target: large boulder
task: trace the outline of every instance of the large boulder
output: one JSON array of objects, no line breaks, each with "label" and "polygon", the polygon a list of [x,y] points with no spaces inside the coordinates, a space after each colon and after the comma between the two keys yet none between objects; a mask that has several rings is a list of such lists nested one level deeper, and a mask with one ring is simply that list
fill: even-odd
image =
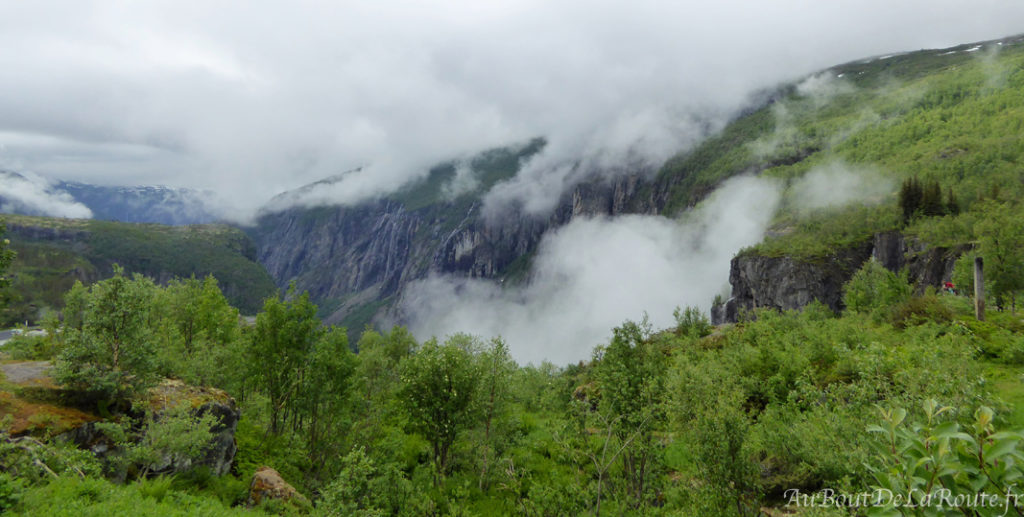
[{"label": "large boulder", "polygon": [[260,468],[254,473],[250,485],[249,497],[247,503],[249,507],[257,506],[268,500],[274,499],[294,503],[300,506],[307,506],[309,501],[291,485],[285,481],[277,471],[270,467],[265,466]]},{"label": "large boulder", "polygon": [[[185,471],[198,466],[206,466],[216,475],[226,474],[230,469],[237,449],[234,436],[240,416],[240,412],[234,399],[221,390],[213,388],[190,386],[178,380],[165,380],[149,391],[145,406],[133,408],[134,412],[140,415],[148,411],[152,412],[154,422],[158,421],[169,409],[184,406],[188,408],[191,414],[201,417],[211,413],[217,422],[211,429],[213,435],[202,456],[196,460],[169,457],[148,469],[151,474],[172,474]],[[118,447],[96,426],[96,422],[89,422],[58,436],[59,439],[73,443],[81,448],[89,450],[103,461],[121,453]],[[121,470],[110,473],[116,479],[123,479],[127,473]]]},{"label": "large boulder", "polygon": [[215,388],[190,386],[178,380],[166,380],[149,392],[149,404],[154,413],[154,420],[159,420],[161,412],[185,403],[196,417],[201,417],[211,413],[217,422],[211,429],[213,435],[202,457],[194,462],[188,461],[169,461],[154,471],[161,473],[174,473],[184,471],[196,466],[206,466],[217,475],[224,475],[230,470],[237,448],[234,437],[241,414],[234,399],[225,392]]}]

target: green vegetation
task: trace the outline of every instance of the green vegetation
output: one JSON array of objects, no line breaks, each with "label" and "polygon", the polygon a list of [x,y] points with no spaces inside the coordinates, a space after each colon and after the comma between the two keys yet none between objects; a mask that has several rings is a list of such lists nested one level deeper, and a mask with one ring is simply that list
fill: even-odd
[{"label": "green vegetation", "polygon": [[[755,319],[715,329],[693,308],[677,309],[677,328],[657,332],[645,323],[625,322],[588,362],[565,367],[515,365],[503,343],[462,335],[419,343],[401,327],[386,333],[364,332],[353,355],[344,329],[323,328],[305,294],[267,300],[255,326],[243,330],[211,280],[172,282],[167,288],[121,274],[87,289],[78,286],[68,295],[70,312],[49,348],[64,357],[81,347],[81,335],[100,345],[109,334],[144,336],[144,324],[183,359],[157,362],[164,376],[202,378],[234,395],[242,406],[234,473],[218,479],[197,471],[161,478],[147,475],[156,463],[198,455],[214,423],[184,409],[132,419],[123,413],[97,425],[124,453],[105,463],[55,442],[22,448],[0,439],[0,465],[15,476],[0,479],[0,503],[19,515],[70,507],[85,515],[143,503],[163,515],[177,515],[165,500],[216,516],[233,512],[324,515],[565,514],[648,515],[757,515],[761,508],[785,506],[788,489],[811,495],[825,489],[861,492],[910,484],[929,492],[945,486],[965,494],[1017,485],[1008,458],[1024,458],[1020,434],[995,431],[1024,421],[1020,381],[1010,373],[1024,363],[1024,324],[1008,313],[994,312],[986,322],[974,321],[969,299],[951,294],[912,296],[905,279],[869,262],[845,288],[849,309],[839,317],[820,304],[795,312],[758,311]],[[312,502],[312,506],[271,501],[251,510],[240,509],[248,476],[261,465],[271,465]],[[932,407],[922,426],[906,426],[895,408]],[[121,307],[160,318],[124,317],[126,327],[103,325],[106,316],[118,321]],[[980,448],[986,461],[985,485],[966,460]],[[89,312],[90,302],[104,299],[111,309],[104,317]],[[129,472],[126,484],[102,480],[103,472]],[[217,370],[197,350],[218,347]],[[145,339],[138,338],[122,355],[146,351]],[[37,417],[36,435],[45,439],[47,423]],[[935,399],[963,411],[938,410]]]},{"label": "green vegetation", "polygon": [[14,252],[9,249],[10,245],[9,239],[3,238],[6,228],[1,222],[0,225],[0,250],[0,288],[6,287],[9,283],[9,279],[4,276],[14,257]]},{"label": "green vegetation", "polygon": [[10,249],[18,253],[10,267],[11,287],[4,292],[8,300],[0,317],[0,326],[41,321],[47,312],[61,308],[64,294],[77,280],[87,284],[112,275],[115,262],[131,273],[141,273],[163,283],[175,277],[214,275],[231,303],[247,314],[256,313],[265,297],[277,290],[270,276],[255,260],[255,252],[250,241],[240,230],[223,225],[204,225],[172,226],[5,215],[9,228]]},{"label": "green vegetation", "polygon": [[871,314],[879,318],[887,316],[884,311],[896,308],[911,298],[912,289],[905,274],[898,275],[891,272],[874,260],[869,260],[854,275],[844,287],[843,298],[844,305],[848,311]]},{"label": "green vegetation", "polygon": [[97,397],[104,408],[107,404],[124,402],[156,384],[158,315],[155,310],[154,296],[157,290],[152,281],[140,275],[128,280],[120,267],[115,267],[114,277],[86,288],[79,282],[68,292],[61,337],[64,341],[56,365],[57,371],[55,379],[60,383]]},{"label": "green vegetation", "polygon": [[[223,515],[783,515],[1003,515],[1002,511],[882,503],[871,508],[786,508],[794,494],[906,492],[920,505],[944,493],[967,497],[1020,494],[1024,413],[1024,320],[1013,310],[1021,285],[1024,233],[1019,162],[1021,119],[1024,53],[1013,45],[987,61],[925,53],[838,67],[834,72],[850,75],[851,88],[836,88],[827,99],[795,87],[773,106],[742,118],[705,146],[665,167],[695,175],[687,188],[669,193],[680,208],[692,202],[690,195],[747,166],[769,165],[762,173],[793,184],[816,166],[836,161],[873,167],[894,182],[889,194],[836,209],[802,210],[791,189],[775,224],[776,236],[745,252],[823,260],[886,229],[899,229],[931,245],[971,244],[986,258],[994,309],[978,322],[969,297],[948,292],[915,294],[906,277],[868,261],[843,288],[846,310],[838,315],[818,303],[793,312],[758,310],[736,324],[713,328],[696,308],[676,309],[676,329],[655,330],[646,322],[623,322],[587,361],[565,366],[515,364],[503,342],[459,334],[420,342],[400,326],[383,333],[366,329],[352,348],[345,329],[324,327],[306,293],[266,299],[253,327],[243,327],[213,279],[172,281],[166,287],[118,272],[104,282],[71,288],[62,323],[51,319],[48,337],[15,346],[25,356],[57,355],[64,381],[120,400],[100,425],[125,454],[125,480],[111,474],[111,464],[52,438],[59,423],[72,420],[68,400],[36,400],[30,385],[0,385],[0,408],[7,434],[0,436],[0,507],[13,515],[186,514]],[[220,478],[198,469],[163,478],[150,475],[158,459],[192,457],[212,424],[184,408],[162,419],[146,414],[140,393],[158,375],[220,387],[241,406],[234,471]],[[291,504],[273,500],[245,509],[245,487],[253,472],[265,464],[279,471],[311,504]],[[966,258],[957,267],[957,279],[967,274]],[[1005,510],[1024,513],[1024,500]]]},{"label": "green vegetation", "polygon": [[[413,183],[396,193],[389,197],[401,203],[409,211],[460,201],[473,201],[500,181],[510,179],[519,170],[521,163],[541,151],[547,143],[543,138],[536,138],[520,146],[496,148],[481,153],[463,163],[454,162],[438,166],[431,170],[424,180]],[[458,167],[466,167],[469,178],[457,178]],[[455,188],[454,181],[465,180],[464,188]]]},{"label": "green vegetation", "polygon": [[[1003,45],[990,44],[977,53],[924,51],[835,67],[799,86],[782,88],[768,105],[742,116],[693,150],[671,159],[658,174],[669,185],[668,211],[678,211],[693,205],[715,186],[730,176],[753,171],[778,180],[788,189],[772,227],[772,237],[744,253],[820,260],[843,248],[866,242],[878,231],[901,230],[933,246],[950,246],[977,243],[986,229],[974,225],[990,203],[1000,204],[997,213],[1021,214],[1022,189],[1020,163],[1024,162],[1024,147],[1019,138],[1024,118],[1024,43],[1005,40]],[[811,172],[835,166],[857,173],[871,172],[868,182],[892,185],[888,195],[850,193],[852,198],[824,209],[807,209],[827,193],[792,188]]]}]

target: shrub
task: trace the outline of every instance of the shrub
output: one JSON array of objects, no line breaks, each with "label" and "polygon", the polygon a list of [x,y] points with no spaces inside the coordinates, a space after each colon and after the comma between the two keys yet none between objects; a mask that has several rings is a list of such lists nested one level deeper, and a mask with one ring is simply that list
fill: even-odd
[{"label": "shrub", "polygon": [[[922,404],[924,420],[907,423],[907,410],[900,408],[882,411],[882,425],[869,426],[868,431],[879,434],[881,438],[877,443],[879,455],[872,467],[876,490],[881,489],[893,494],[907,494],[924,515],[940,515],[944,492],[947,500],[968,500],[982,494],[996,498],[998,503],[988,508],[973,507],[947,508],[969,514],[1004,515],[1003,509],[1015,506],[1020,514],[1018,481],[1024,474],[1024,450],[1021,446],[1023,437],[1020,433],[994,430],[994,413],[990,408],[980,407],[974,414],[973,421],[964,429],[946,416],[954,413],[950,407],[940,407],[936,401],[929,399]],[[869,515],[891,515],[894,509],[892,498],[869,510]]]},{"label": "shrub", "polygon": [[25,481],[6,472],[0,472],[0,513],[5,513],[13,509],[20,501],[23,495],[25,488]]},{"label": "shrub", "polygon": [[698,338],[707,336],[711,333],[712,327],[707,317],[696,307],[689,306],[684,309],[676,307],[673,313],[677,326],[676,333],[682,335]]},{"label": "shrub", "polygon": [[945,323],[951,321],[954,315],[952,310],[944,304],[942,300],[932,292],[921,296],[912,297],[892,308],[891,319],[894,326],[901,328],[918,325],[928,322]]},{"label": "shrub", "polygon": [[10,359],[19,360],[45,360],[52,359],[57,352],[57,347],[56,342],[47,336],[27,335],[22,334],[14,337],[4,344],[3,349]]},{"label": "shrub", "polygon": [[879,263],[872,259],[865,263],[843,287],[843,301],[848,311],[880,315],[890,308],[903,302],[910,298],[912,290],[908,282],[906,271],[898,275],[886,269]]}]

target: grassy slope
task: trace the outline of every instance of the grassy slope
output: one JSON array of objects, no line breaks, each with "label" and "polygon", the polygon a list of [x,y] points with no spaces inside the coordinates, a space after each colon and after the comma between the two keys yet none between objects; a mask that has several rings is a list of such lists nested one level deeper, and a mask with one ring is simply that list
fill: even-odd
[{"label": "grassy slope", "polygon": [[[274,293],[275,287],[267,272],[251,259],[253,252],[251,243],[241,231],[225,225],[201,225],[173,226],[6,215],[4,219],[8,227],[11,246],[18,254],[11,268],[14,289],[22,297],[21,304],[39,307],[59,307],[63,294],[75,280],[92,281],[112,274],[112,264],[118,263],[130,272],[138,272],[163,280],[173,277],[204,276],[212,274],[217,278],[229,301],[247,313],[253,313],[261,306],[263,298]],[[68,239],[30,238],[20,236],[14,227],[48,230],[74,236]]]},{"label": "grassy slope", "polygon": [[[964,209],[999,185],[1003,199],[1021,195],[1020,164],[1024,158],[1024,142],[1018,137],[1024,129],[1024,44],[1020,38],[1010,38],[968,53],[975,45],[964,45],[950,49],[921,51],[838,66],[823,73],[829,78],[815,94],[792,86],[782,88],[771,103],[741,117],[695,149],[669,160],[658,174],[660,179],[670,185],[666,212],[674,213],[691,206],[725,178],[747,172],[757,172],[789,183],[816,167],[835,163],[870,169],[893,179],[894,187],[904,178],[912,176],[939,181],[944,190],[954,188]],[[770,255],[821,256],[834,249],[864,239],[876,231],[896,228],[895,195],[874,206],[857,205],[840,212],[809,214],[798,212],[799,201],[788,196],[773,226],[781,238],[771,239],[750,251]],[[920,223],[910,231],[935,239],[934,222]]]},{"label": "grassy slope", "polygon": [[[786,147],[806,147],[812,141],[822,148],[800,163],[769,168],[764,174],[791,181],[815,167],[837,162],[851,166],[870,169],[893,179],[893,191],[904,178],[916,176],[923,180],[939,182],[945,192],[950,188],[956,193],[963,213],[959,218],[970,218],[975,202],[989,196],[993,189],[1000,190],[999,199],[1018,199],[1022,191],[1020,162],[1024,161],[1024,145],[1019,136],[1024,127],[1024,44],[1014,43],[970,53],[943,54],[949,51],[927,51],[879,61],[838,67],[834,72],[858,78],[850,81],[854,86],[818,108],[813,98],[794,98],[785,104],[789,122],[782,141]],[[894,194],[873,205],[857,204],[836,212],[806,214],[798,211],[800,200],[788,198],[774,225],[786,235],[765,242],[752,251],[772,255],[786,254],[813,257],[866,238],[878,231],[900,227]],[[919,220],[907,230],[934,244],[950,245],[966,242],[970,235],[943,230],[951,221],[935,218]]]}]

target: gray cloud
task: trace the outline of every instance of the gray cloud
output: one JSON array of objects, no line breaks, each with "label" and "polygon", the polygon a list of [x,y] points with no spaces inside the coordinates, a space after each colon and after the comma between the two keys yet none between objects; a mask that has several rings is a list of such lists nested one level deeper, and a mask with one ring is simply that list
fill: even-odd
[{"label": "gray cloud", "polygon": [[47,176],[107,184],[162,184],[215,190],[240,218],[278,192],[362,166],[328,195],[327,201],[352,201],[394,189],[438,161],[537,136],[547,136],[552,144],[520,180],[495,193],[492,202],[525,202],[529,210],[545,210],[554,190],[575,180],[573,164],[582,157],[604,165],[630,160],[653,164],[692,141],[743,103],[751,91],[859,57],[993,38],[1024,30],[1024,3],[1001,0],[870,0],[846,4],[789,0],[778,2],[638,2],[509,0],[498,4],[452,0],[429,4],[404,0],[334,4],[314,3],[155,2],[44,1],[0,4],[0,134],[1,156]]},{"label": "gray cloud", "polygon": [[521,362],[548,360],[562,364],[587,358],[594,346],[606,342],[612,327],[627,318],[640,319],[646,310],[656,327],[669,327],[673,322],[672,311],[675,306],[697,306],[707,312],[715,295],[726,291],[731,257],[740,249],[760,241],[779,201],[780,189],[775,181],[744,176],[727,182],[684,220],[679,221],[657,216],[631,216],[576,220],[544,237],[531,271],[531,279],[525,287],[505,289],[491,281],[437,275],[410,285],[403,295],[402,309],[411,320],[410,328],[421,338],[461,331],[486,336],[504,336],[514,357]]},{"label": "gray cloud", "polygon": [[75,218],[92,218],[92,212],[88,207],[74,200],[72,196],[66,192],[57,189],[47,180],[29,172],[14,173],[9,171],[4,171],[0,166],[0,213],[20,213],[45,216]]},{"label": "gray cloud", "polygon": [[786,193],[786,201],[803,213],[825,208],[837,208],[856,203],[873,204],[880,203],[895,191],[895,183],[891,175],[884,175],[871,168],[853,166],[836,160],[813,168],[793,183]]}]

